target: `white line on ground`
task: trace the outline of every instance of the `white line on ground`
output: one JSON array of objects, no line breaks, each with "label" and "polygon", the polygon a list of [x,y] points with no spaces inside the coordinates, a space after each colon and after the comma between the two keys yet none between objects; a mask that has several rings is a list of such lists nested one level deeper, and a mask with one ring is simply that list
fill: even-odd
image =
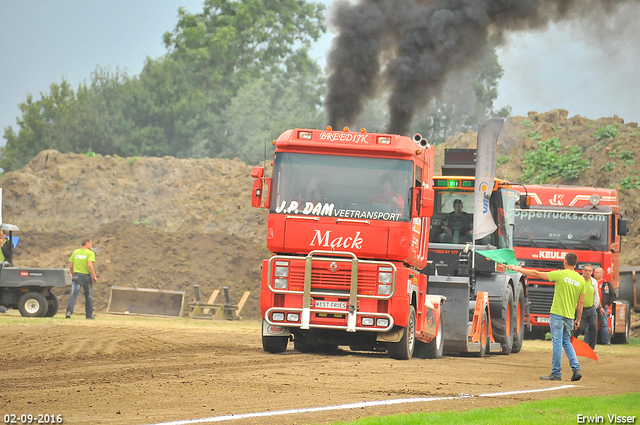
[{"label": "white line on ground", "polygon": [[[273,411],[249,413],[245,414],[216,416],[207,418],[183,420],[159,423],[154,425],[185,425],[201,423],[215,422],[271,416],[277,416],[324,411],[353,409],[378,406],[411,403],[461,399],[466,398],[476,397],[468,394],[462,394],[458,396],[415,398],[385,400],[353,403],[340,405]],[[549,388],[526,390],[481,394],[477,397],[497,397],[511,395],[551,391],[575,387],[575,385],[561,385],[563,386]]]}]

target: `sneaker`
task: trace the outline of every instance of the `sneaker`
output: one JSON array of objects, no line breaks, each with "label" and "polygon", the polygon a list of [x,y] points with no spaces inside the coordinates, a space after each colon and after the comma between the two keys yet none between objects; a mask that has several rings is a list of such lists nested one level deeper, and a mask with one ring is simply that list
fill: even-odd
[{"label": "sneaker", "polygon": [[71,316],[71,314],[67,312],[65,316],[66,319],[69,319]]},{"label": "sneaker", "polygon": [[550,374],[548,375],[540,376],[540,379],[543,380],[557,381],[561,381],[561,376],[553,375],[554,374]]},{"label": "sneaker", "polygon": [[573,374],[571,378],[571,381],[579,381],[582,377],[582,375],[580,369],[577,369],[573,371]]},{"label": "sneaker", "polygon": [[95,318],[95,316],[88,316],[90,317],[86,317],[86,319],[94,320]]}]

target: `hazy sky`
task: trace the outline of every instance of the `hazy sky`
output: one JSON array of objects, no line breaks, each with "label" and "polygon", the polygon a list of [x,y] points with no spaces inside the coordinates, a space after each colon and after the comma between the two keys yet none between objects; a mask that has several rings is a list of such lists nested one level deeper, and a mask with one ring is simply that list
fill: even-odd
[{"label": "hazy sky", "polygon": [[[146,56],[156,57],[165,53],[162,34],[175,28],[178,7],[182,6],[191,13],[202,10],[203,0],[0,0],[0,136],[7,125],[17,129],[16,117],[20,115],[18,104],[24,102],[29,92],[39,99],[41,91],[47,93],[51,83],[61,81],[64,76],[74,88],[81,82],[89,79],[96,66],[125,69],[132,75],[140,73]],[[543,32],[526,34],[511,34],[507,45],[499,50],[499,60],[505,71],[499,86],[499,95],[496,106],[512,105],[514,115],[524,115],[531,110],[543,112],[556,108],[568,109],[570,116],[581,115],[593,119],[618,115],[628,121],[640,121],[640,71],[636,65],[640,58],[640,25],[633,21],[640,15],[640,8],[635,6],[621,9],[615,19],[601,17],[596,26],[577,21],[556,25]],[[324,63],[324,56],[334,34],[329,31],[313,50],[312,56]],[[333,0],[323,0],[329,6]]]}]

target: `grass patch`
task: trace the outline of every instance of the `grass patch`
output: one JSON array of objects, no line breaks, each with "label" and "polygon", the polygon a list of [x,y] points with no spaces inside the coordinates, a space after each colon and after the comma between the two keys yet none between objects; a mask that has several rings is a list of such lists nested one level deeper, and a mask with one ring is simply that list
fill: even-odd
[{"label": "grass patch", "polygon": [[483,425],[498,424],[577,424],[579,415],[590,417],[603,417],[602,423],[615,423],[615,420],[610,422],[608,415],[628,416],[637,417],[633,424],[638,422],[637,418],[640,414],[640,392],[614,396],[578,397],[564,397],[523,403],[515,406],[489,409],[485,408],[464,411],[433,413],[425,413],[366,418],[353,422],[340,423],[346,425],[410,425],[439,424],[454,425],[479,424]]}]

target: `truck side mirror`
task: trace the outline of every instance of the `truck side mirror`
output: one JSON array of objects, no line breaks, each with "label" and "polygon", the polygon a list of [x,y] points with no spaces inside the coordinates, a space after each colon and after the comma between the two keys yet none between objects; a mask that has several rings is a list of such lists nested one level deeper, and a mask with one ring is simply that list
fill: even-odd
[{"label": "truck side mirror", "polygon": [[526,194],[522,195],[520,195],[519,202],[520,209],[529,209],[531,205],[531,196]]},{"label": "truck side mirror", "polygon": [[618,235],[622,236],[626,236],[628,231],[628,223],[626,218],[619,217],[618,222]]},{"label": "truck side mirror", "polygon": [[251,176],[255,179],[252,191],[251,204],[254,207],[261,207],[263,185],[264,167],[254,167],[252,171]]},{"label": "truck side mirror", "polygon": [[422,188],[421,195],[422,193],[421,200],[421,215],[424,217],[432,217],[434,210],[434,190],[430,188]]}]

